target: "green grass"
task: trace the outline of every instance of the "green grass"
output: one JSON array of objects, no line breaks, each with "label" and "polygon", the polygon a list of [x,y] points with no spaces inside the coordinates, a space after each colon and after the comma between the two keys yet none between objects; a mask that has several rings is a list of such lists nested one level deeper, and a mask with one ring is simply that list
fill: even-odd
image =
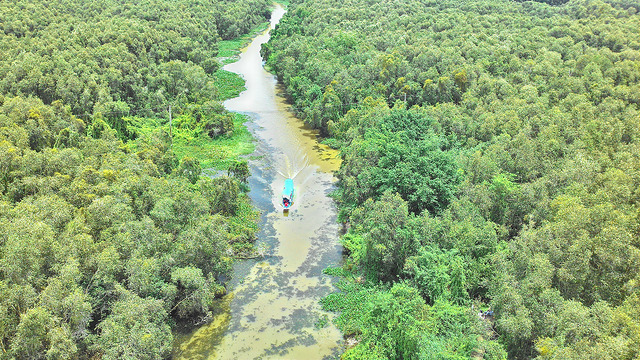
[{"label": "green grass", "polygon": [[[191,157],[199,160],[203,169],[224,170],[228,169],[229,165],[241,156],[253,153],[255,149],[252,136],[248,130],[243,124],[247,119],[246,115],[236,113],[234,116],[234,130],[231,136],[220,136],[214,139],[209,138],[206,134],[199,134],[195,130],[187,129],[181,129],[174,127],[173,132],[173,150],[177,158]],[[164,119],[146,118],[135,118],[133,121],[137,132],[141,135],[149,134],[157,129],[162,129],[169,134],[169,126],[168,121]],[[134,146],[133,142],[130,146]]]},{"label": "green grass", "polygon": [[224,59],[223,64],[235,61],[235,59],[228,59],[234,57],[240,53],[241,49],[248,45],[255,36],[261,33],[268,28],[270,22],[264,22],[256,27],[249,33],[238,38],[229,40],[224,40],[218,43],[218,59]]},{"label": "green grass", "polygon": [[224,70],[218,70],[214,75],[215,84],[218,89],[218,99],[222,101],[236,97],[245,89],[245,81],[237,74]]},{"label": "green grass", "polygon": [[231,137],[227,137],[221,136],[215,139],[211,139],[205,135],[195,136],[190,130],[179,130],[175,132],[174,139],[173,149],[179,159],[187,156],[195,158],[199,160],[203,169],[208,169],[225,170],[234,161],[240,156],[251,154],[255,148],[252,137],[247,128],[242,124],[248,120],[245,115],[239,114],[234,114],[234,131]]}]

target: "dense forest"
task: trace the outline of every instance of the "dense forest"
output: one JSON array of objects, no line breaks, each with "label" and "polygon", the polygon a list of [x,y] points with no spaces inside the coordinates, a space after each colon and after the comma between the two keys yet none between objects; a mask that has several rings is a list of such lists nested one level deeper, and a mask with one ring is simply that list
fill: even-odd
[{"label": "dense forest", "polygon": [[339,313],[335,322],[350,341],[342,359],[532,359],[636,359],[640,354],[640,239],[639,185],[640,3],[629,0],[510,1],[502,0],[439,1],[295,0],[263,50],[268,66],[276,72],[300,118],[323,132],[329,144],[340,149],[343,161],[335,197],[348,232],[341,238],[347,254],[344,266],[326,271],[341,276],[340,291],[322,300],[325,308]]},{"label": "dense forest", "polygon": [[216,99],[216,89],[210,76],[220,66],[216,59],[219,40],[233,38],[245,33],[269,18],[269,3],[265,0],[221,1],[159,1],[127,2],[104,0],[88,2],[79,0],[56,1],[42,0],[26,0],[0,3],[0,11],[3,15],[0,24],[0,93],[39,97],[46,105],[58,99],[70,107],[74,114],[108,113],[121,116],[166,106],[167,102],[181,96],[184,100],[197,101]]},{"label": "dense forest", "polygon": [[235,132],[234,117],[219,104],[230,86],[216,83],[218,43],[245,33],[268,20],[270,3],[259,0],[225,1],[151,0],[133,3],[113,0],[79,1],[20,0],[0,2],[0,265],[0,359],[167,359],[172,348],[172,327],[177,323],[207,321],[214,300],[224,293],[233,257],[250,249],[255,236],[257,215],[243,192],[249,171],[246,161],[229,160],[228,176],[201,177],[202,167],[197,158],[175,156],[165,114],[156,110],[174,104],[177,130],[187,128],[208,138],[229,137]]}]

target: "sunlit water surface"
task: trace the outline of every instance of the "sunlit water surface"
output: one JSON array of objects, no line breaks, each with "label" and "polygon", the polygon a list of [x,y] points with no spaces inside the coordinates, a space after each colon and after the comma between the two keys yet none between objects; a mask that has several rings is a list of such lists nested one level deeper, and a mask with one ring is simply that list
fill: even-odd
[{"label": "sunlit water surface", "polygon": [[[175,359],[332,359],[338,356],[342,342],[341,334],[330,322],[322,327],[328,313],[321,311],[319,299],[335,290],[332,278],[321,273],[325,267],[339,264],[341,257],[335,207],[328,195],[334,188],[335,179],[331,173],[339,168],[339,159],[336,151],[318,143],[316,132],[306,128],[300,120],[292,116],[274,76],[264,70],[260,50],[262,44],[268,41],[270,35],[266,30],[244,49],[239,61],[225,66],[225,69],[240,74],[246,81],[246,90],[239,97],[226,102],[225,106],[230,110],[249,114],[253,120],[248,125],[257,140],[257,152],[251,161],[250,196],[254,204],[263,212],[257,244],[267,249],[263,258],[241,262],[236,265],[230,293],[219,302],[215,317],[211,323],[199,328],[191,334],[178,336],[174,352]],[[285,177],[294,178],[296,195],[293,207],[285,217],[280,204]],[[277,7],[272,14],[271,27],[275,26],[285,12],[282,7]]]}]

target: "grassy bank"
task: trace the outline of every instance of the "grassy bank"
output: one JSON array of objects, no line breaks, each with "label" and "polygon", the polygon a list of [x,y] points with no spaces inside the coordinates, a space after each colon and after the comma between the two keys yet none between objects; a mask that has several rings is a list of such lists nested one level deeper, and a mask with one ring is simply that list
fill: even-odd
[{"label": "grassy bank", "polygon": [[[219,68],[212,77],[217,96],[213,99],[216,104],[212,105],[207,101],[203,106],[189,103],[177,104],[173,107],[172,115],[173,121],[171,132],[173,136],[173,151],[179,160],[186,158],[196,159],[204,170],[225,170],[241,156],[251,154],[254,150],[253,140],[251,135],[244,124],[248,120],[246,116],[241,114],[231,114],[218,105],[224,101],[238,96],[245,89],[243,80],[239,75]],[[232,40],[220,41],[217,61],[222,65],[234,62],[241,51],[256,35],[264,31],[268,26],[268,21],[255,27],[251,33]],[[195,108],[203,111],[230,116],[233,126],[227,133],[213,138],[193,119],[196,115],[190,110]],[[149,135],[156,129],[162,129],[165,133],[170,133],[169,115],[166,111],[155,118],[132,118],[128,120],[135,132],[141,136]]]},{"label": "grassy bank", "polygon": [[265,22],[255,27],[250,33],[234,39],[222,41],[218,43],[218,60],[222,60],[224,64],[228,63],[233,62],[238,59],[234,58],[240,54],[242,48],[248,45],[254,37],[261,33],[268,28],[270,22]]}]

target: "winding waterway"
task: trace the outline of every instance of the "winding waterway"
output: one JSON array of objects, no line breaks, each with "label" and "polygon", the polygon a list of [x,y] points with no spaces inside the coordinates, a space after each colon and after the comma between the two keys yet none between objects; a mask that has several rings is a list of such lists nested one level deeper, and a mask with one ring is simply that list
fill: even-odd
[{"label": "winding waterway", "polygon": [[[251,189],[249,196],[262,213],[257,243],[265,250],[265,257],[239,263],[234,267],[234,279],[230,285],[231,292],[221,300],[213,321],[180,340],[174,351],[174,358],[185,359],[322,359],[335,358],[339,352],[342,340],[339,331],[324,319],[331,315],[321,311],[318,300],[335,289],[331,277],[321,273],[325,267],[339,264],[341,257],[335,207],[328,195],[335,185],[333,173],[340,166],[337,152],[317,142],[317,133],[303,126],[302,122],[292,115],[274,76],[264,70],[260,50],[262,44],[268,41],[270,31],[286,12],[280,5],[273,11],[270,28],[254,39],[241,55],[239,61],[225,66],[226,70],[240,74],[245,80],[247,90],[224,104],[229,110],[249,114],[253,120],[247,124],[257,141],[257,149],[250,163],[252,174],[249,180]],[[283,213],[280,201],[285,177],[294,177],[296,193],[293,207],[287,215]]]}]

